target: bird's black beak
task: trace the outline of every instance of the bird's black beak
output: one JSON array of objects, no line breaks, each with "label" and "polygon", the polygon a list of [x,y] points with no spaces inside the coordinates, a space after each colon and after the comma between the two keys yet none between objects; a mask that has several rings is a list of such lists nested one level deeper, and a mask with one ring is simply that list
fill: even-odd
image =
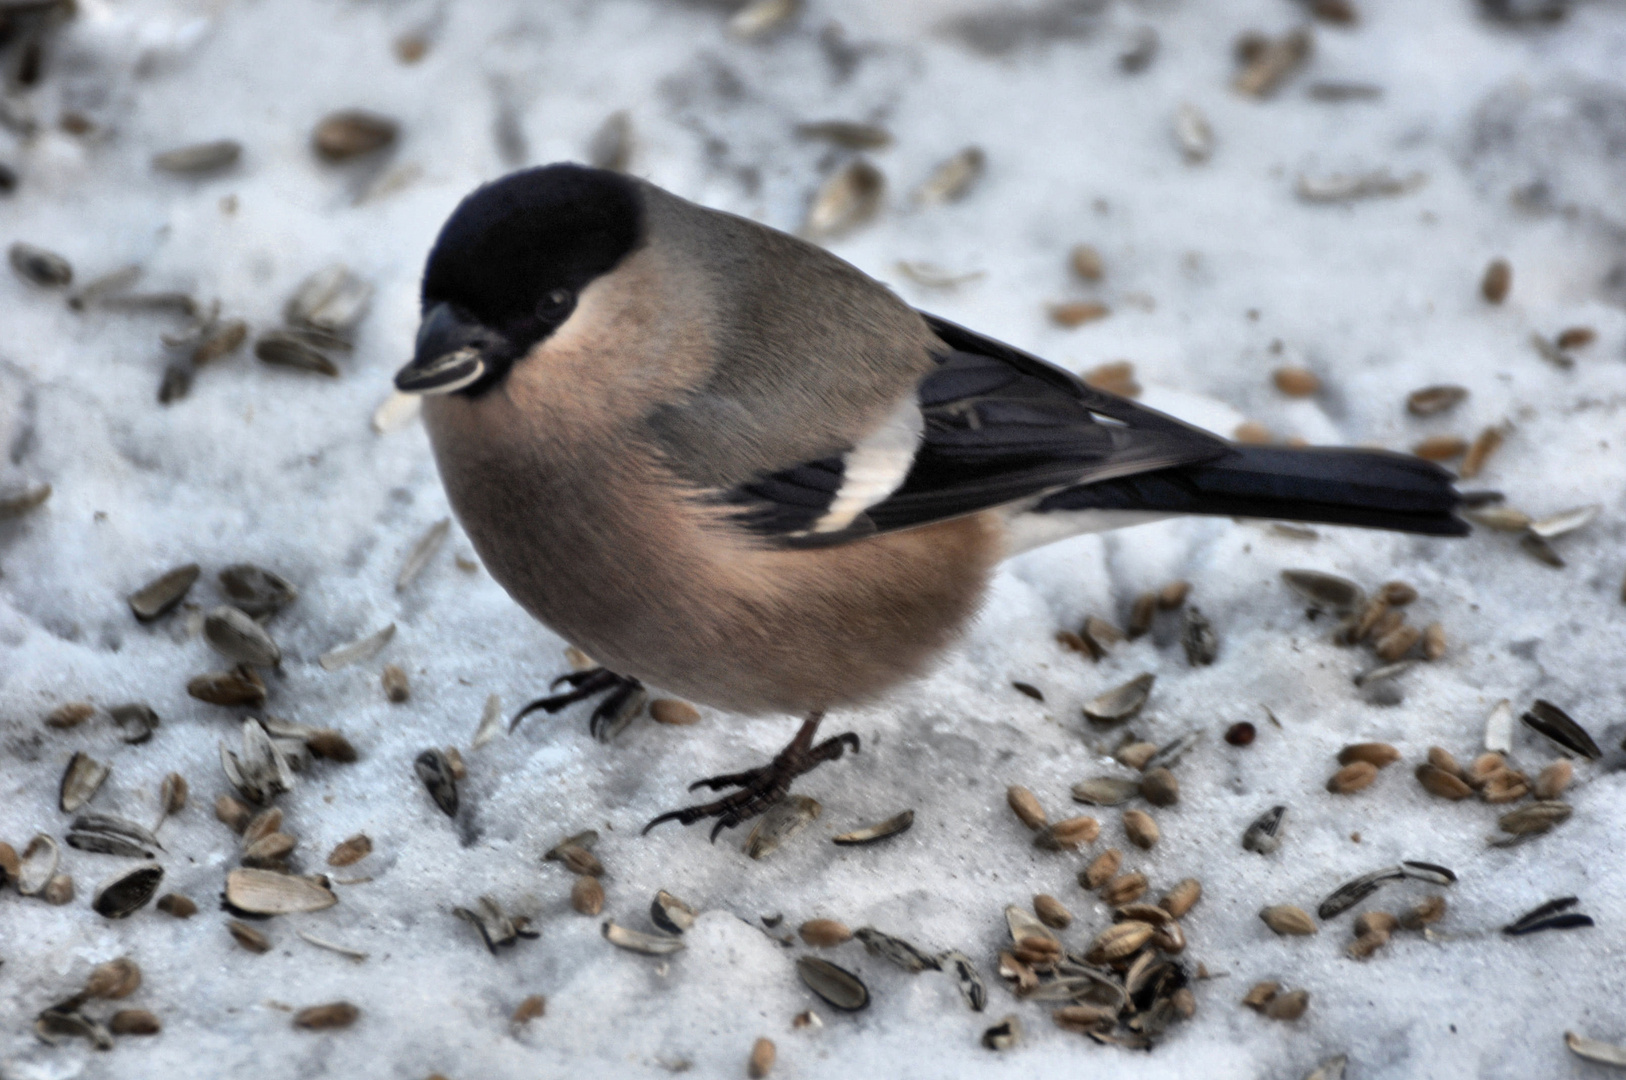
[{"label": "bird's black beak", "polygon": [[498,334],[470,319],[462,317],[447,303],[438,303],[426,310],[417,338],[414,358],[395,375],[395,385],[402,392],[420,394],[448,394],[473,384],[486,374],[494,355],[505,344]]}]

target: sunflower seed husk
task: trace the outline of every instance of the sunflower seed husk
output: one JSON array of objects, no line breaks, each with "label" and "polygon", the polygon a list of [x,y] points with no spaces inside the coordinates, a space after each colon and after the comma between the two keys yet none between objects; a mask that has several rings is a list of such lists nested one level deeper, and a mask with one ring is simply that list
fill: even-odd
[{"label": "sunflower seed husk", "polygon": [[1271,981],[1263,981],[1253,985],[1241,1000],[1242,1005],[1262,1013],[1271,1000],[1277,995],[1281,988],[1279,983]]},{"label": "sunflower seed husk", "polygon": [[1533,933],[1551,930],[1564,930],[1593,927],[1595,923],[1591,916],[1575,912],[1551,915],[1526,922],[1516,930],[1504,928],[1504,933],[1514,936],[1521,936]]},{"label": "sunflower seed husk", "polygon": [[245,846],[251,845],[261,839],[279,831],[283,822],[283,813],[279,808],[271,807],[252,816],[242,830],[242,841]]},{"label": "sunflower seed husk", "polygon": [[1572,806],[1558,801],[1539,801],[1502,815],[1498,820],[1498,826],[1502,831],[1515,836],[1533,835],[1546,832],[1567,820],[1573,812]]},{"label": "sunflower seed husk", "polygon": [[838,835],[832,838],[832,842],[844,846],[854,846],[870,844],[902,833],[909,830],[913,824],[915,812],[911,808],[880,822]]},{"label": "sunflower seed husk", "polygon": [[449,532],[451,522],[449,517],[440,520],[430,527],[414,544],[408,555],[396,580],[396,591],[404,591],[413,582],[441,548]]},{"label": "sunflower seed husk", "polygon": [[805,796],[792,795],[773,806],[761,817],[744,842],[743,849],[751,859],[765,858],[821,815],[823,807],[817,800]]},{"label": "sunflower seed husk", "polygon": [[233,939],[245,950],[259,954],[269,952],[272,947],[270,939],[262,932],[238,920],[227,920],[226,927]]},{"label": "sunflower seed husk", "polygon": [[1156,677],[1151,673],[1142,673],[1129,681],[1098,696],[1083,706],[1084,715],[1091,720],[1103,724],[1115,724],[1131,718],[1139,712],[1145,704]]},{"label": "sunflower seed husk", "polygon": [[161,171],[179,174],[198,174],[222,170],[236,163],[241,155],[242,147],[237,141],[226,139],[190,145],[159,153],[152,158],[152,166]]},{"label": "sunflower seed husk", "polygon": [[44,722],[47,726],[57,729],[69,729],[77,726],[94,715],[95,707],[87,702],[70,702],[59,706],[47,715]]},{"label": "sunflower seed husk", "polygon": [[1453,871],[1441,865],[1412,860],[1406,860],[1401,863],[1398,868],[1404,878],[1442,886],[1450,885],[1456,882],[1457,876]]},{"label": "sunflower seed husk", "polygon": [[421,411],[423,396],[416,394],[406,394],[395,390],[375,410],[371,419],[371,426],[374,432],[382,435],[398,429],[417,417]]},{"label": "sunflower seed husk", "polygon": [[392,622],[368,637],[334,648],[321,656],[319,662],[324,670],[335,671],[359,662],[366,662],[376,657],[393,638],[396,632],[396,624]]},{"label": "sunflower seed husk", "polygon": [[217,575],[221,591],[234,607],[255,618],[274,614],[298,597],[298,592],[290,583],[277,574],[251,564],[241,563],[226,567]]},{"label": "sunflower seed husk", "polygon": [[127,601],[137,621],[149,622],[159,618],[179,605],[202,571],[197,563],[190,563],[168,571],[128,596]]},{"label": "sunflower seed husk", "polygon": [[894,138],[887,130],[877,125],[840,121],[824,121],[798,124],[795,130],[797,135],[802,138],[826,141],[845,149],[856,150],[884,149],[892,144]]},{"label": "sunflower seed husk", "polygon": [[437,749],[429,749],[419,754],[414,763],[415,772],[440,810],[449,817],[455,817],[459,807],[459,798],[456,781],[452,774],[451,767],[444,753]]},{"label": "sunflower seed husk", "polygon": [[1173,132],[1177,144],[1188,164],[1199,164],[1207,161],[1212,154],[1214,143],[1213,130],[1204,112],[1194,104],[1188,102],[1180,104],[1176,111],[1173,123]]},{"label": "sunflower seed husk", "polygon": [[451,913],[475,927],[487,949],[495,956],[499,947],[513,946],[520,937],[535,938],[538,934],[528,928],[528,920],[523,917],[509,918],[496,901],[488,896],[480,896],[476,903],[477,911],[454,905]]},{"label": "sunflower seed husk", "polygon": [[1317,910],[1318,917],[1323,920],[1332,919],[1374,893],[1389,882],[1399,880],[1407,876],[1401,866],[1395,864],[1353,879],[1338,887],[1322,901]]},{"label": "sunflower seed husk", "polygon": [[1589,734],[1560,708],[1542,699],[1536,699],[1521,718],[1524,724],[1543,735],[1564,750],[1594,760],[1601,758],[1602,752]]},{"label": "sunflower seed husk", "polygon": [[818,996],[832,1006],[843,1011],[860,1011],[869,1004],[869,993],[864,983],[853,973],[818,957],[805,956],[797,959],[796,966],[798,975],[805,985]]},{"label": "sunflower seed husk", "polygon": [[38,834],[31,839],[20,858],[7,846],[10,856],[7,861],[15,860],[15,866],[8,867],[3,876],[15,881],[18,892],[22,895],[36,895],[42,892],[57,873],[60,857],[60,850],[54,838],[46,834]]},{"label": "sunflower seed husk", "polygon": [[965,197],[983,173],[986,165],[986,155],[980,147],[970,146],[939,165],[915,193],[915,197],[918,202],[929,205],[957,201]]},{"label": "sunflower seed husk", "polygon": [[95,1019],[85,1016],[78,1011],[78,1001],[75,997],[38,1013],[34,1025],[34,1031],[41,1040],[52,1046],[58,1045],[63,1037],[79,1037],[89,1039],[98,1050],[110,1050],[113,1046],[113,1040],[107,1028]]},{"label": "sunflower seed husk", "polygon": [[220,743],[221,762],[228,779],[239,792],[252,803],[266,804],[276,795],[292,789],[294,781],[290,764],[285,754],[276,744],[258,721],[249,718],[242,725],[242,757],[228,750],[224,742]]},{"label": "sunflower seed husk", "polygon": [[593,167],[624,173],[630,164],[634,146],[634,140],[630,113],[626,110],[618,110],[607,117],[588,142],[586,154],[588,163]]},{"label": "sunflower seed husk", "polygon": [[1161,769],[1167,769],[1176,764],[1202,740],[1201,730],[1187,733],[1178,737],[1159,749],[1142,764],[1141,768],[1148,774]]},{"label": "sunflower seed husk", "polygon": [[1544,564],[1556,568],[1564,568],[1567,564],[1563,558],[1551,545],[1547,540],[1531,532],[1527,532],[1520,539],[1520,548]]},{"label": "sunflower seed husk", "polygon": [[212,610],[205,618],[203,628],[204,637],[217,652],[234,662],[273,667],[280,663],[281,651],[269,634],[251,617],[236,607],[222,605]]},{"label": "sunflower seed husk", "polygon": [[339,376],[339,369],[330,359],[302,337],[286,331],[275,330],[263,333],[254,345],[255,357],[267,364],[317,373],[332,377]]},{"label": "sunflower seed husk", "polygon": [[395,120],[362,110],[342,110],[328,115],[320,121],[312,135],[312,147],[319,156],[330,162],[341,162],[383,150],[395,142],[399,130]]},{"label": "sunflower seed husk", "polygon": [[1018,905],[1006,906],[1004,912],[1011,937],[1014,942],[1020,943],[1028,939],[1040,939],[1053,943],[1059,944],[1059,937],[1033,914]]},{"label": "sunflower seed husk", "polygon": [[71,758],[65,770],[59,786],[59,808],[66,813],[75,813],[91,800],[110,773],[110,767],[93,759],[82,751],[77,751]]},{"label": "sunflower seed husk", "polygon": [[698,916],[694,908],[668,892],[662,890],[657,893],[651,904],[651,920],[659,928],[669,933],[680,935],[693,926]]},{"label": "sunflower seed husk", "polygon": [[867,952],[887,960],[909,973],[918,973],[925,970],[938,970],[939,964],[937,958],[905,940],[885,933],[873,927],[865,926],[854,931],[854,936],[864,944]]},{"label": "sunflower seed husk", "polygon": [[1264,907],[1258,915],[1272,931],[1281,936],[1305,936],[1317,933],[1317,927],[1308,913],[1293,905],[1275,905]]},{"label": "sunflower seed husk", "polygon": [[1586,1060],[1602,1064],[1626,1068],[1626,1048],[1566,1031],[1565,1036],[1566,1045],[1572,1053]]},{"label": "sunflower seed husk", "polygon": [[98,914],[110,919],[125,918],[145,905],[155,894],[164,874],[163,868],[155,863],[132,868],[105,880],[96,887],[91,905]]},{"label": "sunflower seed husk", "polygon": [[22,242],[14,242],[9,249],[9,260],[16,273],[24,280],[34,285],[50,288],[66,286],[71,283],[73,276],[71,264],[63,257],[53,252]]},{"label": "sunflower seed husk", "polygon": [[686,948],[685,942],[679,937],[647,934],[622,927],[612,921],[605,921],[601,928],[603,936],[612,944],[620,948],[649,955],[668,955]]},{"label": "sunflower seed husk", "polygon": [[1511,507],[1492,505],[1488,506],[1464,508],[1461,512],[1463,516],[1475,523],[1497,531],[1518,533],[1527,529],[1532,520],[1526,513]]},{"label": "sunflower seed husk", "polygon": [[151,859],[154,853],[146,848],[162,848],[151,832],[136,823],[110,815],[87,813],[75,818],[66,841],[70,847],[88,852],[118,855],[133,858]]},{"label": "sunflower seed husk", "polygon": [[234,910],[249,914],[276,915],[323,910],[337,903],[338,898],[327,885],[325,878],[292,875],[272,870],[253,868],[235,868],[227,873],[225,900]]},{"label": "sunflower seed husk", "polygon": [[329,1030],[349,1027],[359,1018],[360,1010],[351,1003],[339,1001],[300,1009],[295,1015],[293,1020],[294,1026],[309,1030]]},{"label": "sunflower seed husk", "polygon": [[1211,623],[1196,606],[1188,606],[1185,611],[1184,624],[1181,635],[1181,643],[1189,663],[1193,666],[1206,666],[1214,663],[1219,649],[1219,641]]},{"label": "sunflower seed husk", "polygon": [[1242,843],[1243,849],[1263,855],[1269,854],[1279,849],[1281,842],[1279,830],[1288,807],[1281,805],[1273,807],[1262,814],[1251,823],[1244,832]]},{"label": "sunflower seed husk", "polygon": [[729,18],[727,25],[729,32],[739,38],[749,40],[764,36],[784,25],[798,14],[802,7],[802,0],[749,0]]},{"label": "sunflower seed husk", "polygon": [[1313,34],[1307,27],[1299,27],[1276,38],[1269,38],[1262,35],[1249,35],[1240,48],[1244,63],[1232,85],[1240,92],[1255,97],[1268,97],[1309,59],[1314,47]]},{"label": "sunflower seed husk", "polygon": [[1271,1019],[1292,1021],[1301,1018],[1307,1009],[1310,996],[1307,990],[1299,989],[1275,995],[1264,1009],[1264,1015]]},{"label": "sunflower seed husk", "polygon": [[1602,508],[1600,504],[1590,504],[1532,521],[1528,527],[1530,532],[1546,540],[1551,540],[1582,528],[1594,520]]},{"label": "sunflower seed husk", "polygon": [[187,690],[189,696],[207,703],[223,706],[257,708],[267,701],[267,689],[265,683],[252,667],[246,664],[229,671],[212,672],[194,677],[188,681]]},{"label": "sunflower seed husk", "polygon": [[160,718],[152,708],[144,703],[137,702],[124,704],[108,708],[109,716],[121,730],[123,741],[128,744],[142,744],[150,739],[154,730],[160,724]]},{"label": "sunflower seed husk", "polygon": [[222,794],[215,799],[214,810],[216,818],[241,836],[254,816],[250,808],[238,800],[228,795]]},{"label": "sunflower seed husk", "polygon": [[1018,785],[1013,785],[1007,788],[1007,803],[1022,823],[1030,829],[1037,830],[1045,827],[1048,822],[1047,815],[1037,798],[1028,788]]},{"label": "sunflower seed husk", "polygon": [[52,877],[40,894],[42,899],[48,904],[55,906],[62,906],[71,902],[74,897],[74,885],[72,877],[66,874],[58,874]]},{"label": "sunflower seed husk", "polygon": [[1075,801],[1089,805],[1104,806],[1115,806],[1127,801],[1138,793],[1140,787],[1135,781],[1103,776],[1082,781],[1072,786],[1072,797]]},{"label": "sunflower seed husk", "polygon": [[987,996],[986,986],[971,958],[956,950],[942,952],[937,958],[934,966],[949,973],[967,1004],[974,1012],[982,1012],[986,1006]]},{"label": "sunflower seed husk", "polygon": [[1486,720],[1484,740],[1484,747],[1488,751],[1506,754],[1511,753],[1513,748],[1514,720],[1511,702],[1503,698],[1493,707]]},{"label": "sunflower seed husk", "polygon": [[884,175],[875,166],[861,159],[856,159],[825,181],[813,198],[803,228],[804,235],[814,239],[834,237],[855,228],[872,218],[880,206],[885,187]]},{"label": "sunflower seed husk", "polygon": [[268,869],[281,869],[285,864],[286,858],[293,850],[297,844],[297,840],[288,834],[280,832],[272,832],[247,845],[242,853],[242,861],[244,866]]}]

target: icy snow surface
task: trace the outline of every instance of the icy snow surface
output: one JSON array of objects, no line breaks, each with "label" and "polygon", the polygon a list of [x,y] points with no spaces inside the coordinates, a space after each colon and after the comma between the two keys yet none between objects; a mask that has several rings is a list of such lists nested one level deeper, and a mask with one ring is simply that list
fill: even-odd
[{"label": "icy snow surface", "polygon": [[[755,42],[727,34],[728,5],[640,0],[407,2],[80,0],[36,88],[11,99],[38,131],[0,130],[0,155],[22,178],[0,205],[0,236],[63,252],[83,281],[133,261],[148,289],[184,289],[265,331],[308,273],[342,260],[378,290],[337,380],[266,366],[245,350],[202,371],[184,401],[156,403],[169,315],[70,311],[56,294],[0,274],[0,469],[55,486],[43,508],[0,524],[0,836],[20,849],[35,832],[67,833],[55,786],[76,749],[113,765],[93,808],[151,821],[162,776],[179,770],[195,799],[162,829],[164,885],[199,902],[189,922],[148,909],[114,923],[89,910],[92,887],[126,861],[64,849],[78,897],[62,908],[7,892],[0,910],[0,1074],[8,1078],[655,1075],[740,1076],[756,1036],[779,1044],[778,1077],[1301,1077],[1329,1054],[1348,1053],[1352,1079],[1597,1075],[1562,1047],[1564,1030],[1626,1040],[1622,776],[1581,762],[1569,823],[1519,848],[1488,848],[1498,807],[1428,798],[1410,773],[1433,743],[1470,759],[1495,701],[1554,700],[1614,748],[1626,690],[1621,544],[1626,332],[1626,9],[1582,1],[1558,24],[1496,24],[1466,0],[1360,0],[1356,28],[1319,25],[1309,67],[1263,103],[1230,90],[1238,32],[1283,32],[1308,16],[1289,0],[1138,3],[812,0],[788,30]],[[514,709],[564,669],[563,646],[477,569],[459,532],[404,592],[394,579],[414,540],[449,512],[419,424],[377,435],[368,423],[414,340],[416,280],[431,236],[463,193],[515,165],[580,157],[607,114],[626,108],[637,135],[632,170],[686,197],[791,229],[842,152],[794,136],[795,123],[836,118],[880,121],[897,143],[870,155],[890,181],[883,213],[832,248],[918,304],[1078,370],[1131,358],[1149,403],[1225,432],[1252,418],[1282,437],[1407,449],[1425,435],[1510,426],[1478,485],[1537,515],[1599,501],[1599,520],[1558,542],[1566,568],[1538,564],[1504,533],[1451,542],[1328,528],[1299,540],[1257,523],[1191,519],[1067,541],[1019,558],[999,575],[982,618],[931,677],[826,723],[862,735],[863,750],[800,781],[824,816],[774,856],[748,861],[737,830],[708,845],[704,827],[637,829],[686,799],[690,779],[765,761],[793,732],[793,718],[706,715],[692,728],[638,721],[608,747],[589,740],[581,707],[469,749],[487,695]],[[376,845],[329,911],[260,923],[275,948],[256,956],[233,944],[216,901],[238,842],[210,812],[239,713],[188,698],[187,678],[223,666],[193,629],[223,566],[245,559],[281,572],[301,596],[268,624],[286,654],[267,708],[287,720],[340,728],[362,751],[355,765],[316,764],[280,802],[307,872],[341,839],[365,830]],[[1198,1013],[1149,1055],[1090,1044],[997,983],[1003,906],[1053,892],[1078,916],[1066,940],[1081,946],[1110,916],[1073,878],[1091,853],[1114,845],[1162,891],[1186,875],[1204,882],[1185,957],[1224,977],[1195,984]],[[1133,731],[1157,743],[1201,729],[1153,852],[1128,848],[1116,809],[1083,854],[1039,852],[1005,805],[1006,785],[1024,783],[1059,817],[1075,780],[1125,771],[1106,755],[1119,736],[1086,729],[1080,703],[1143,670],[1159,680]],[[1291,566],[1417,586],[1414,623],[1443,622],[1450,652],[1402,677],[1402,704],[1368,705],[1350,681],[1371,653],[1335,647],[1278,579]],[[1437,941],[1404,934],[1366,963],[1344,956],[1352,914],[1305,938],[1276,939],[1255,915],[1262,903],[1313,905],[1339,881],[1407,857],[1457,870]],[[812,997],[759,919],[781,913],[786,929],[825,916],[974,956],[991,986],[987,1013],[970,1013],[945,975],[908,975],[852,944],[822,954],[863,974],[875,998],[867,1012],[839,1015]],[[661,887],[704,910],[685,951],[665,961],[614,950],[568,903],[570,874],[540,856],[565,834],[597,828],[610,916],[639,929]],[[165,1031],[106,1052],[36,1042],[32,1016],[77,988],[93,963],[127,953],[146,973],[129,1005],[156,1011]],[[1168,622],[1095,665],[1053,641],[1092,613],[1123,624],[1136,593],[1184,577],[1222,641],[1217,664],[1191,669]],[[316,120],[346,106],[398,117],[403,139],[385,162],[325,166],[308,149]],[[1300,202],[1297,178],[1380,170],[1428,177],[1419,190],[1339,206]],[[149,744],[126,747],[105,713],[69,732],[41,724],[58,703],[149,701],[164,721]],[[987,150],[987,176],[961,203],[921,208],[909,196],[936,164],[971,143]],[[205,569],[183,612],[138,626],[122,597],[163,570],[195,560]],[[542,934],[493,958],[449,909],[487,893]],[[469,762],[459,818],[440,815],[412,772],[419,751],[454,743]],[[1341,745],[1390,740],[1406,757],[1355,797],[1324,790]],[[242,163],[216,178],[155,173],[153,152],[224,136],[244,143]],[[1507,940],[1494,930],[1542,899],[1576,893],[1597,928]],[[1238,1004],[1248,986],[1267,977],[1313,994],[1303,1020],[1271,1022]],[[316,658],[393,621],[399,633],[377,660],[329,673]],[[873,848],[837,848],[830,835],[914,807],[914,830]],[[1265,858],[1239,848],[1244,824],[1275,802],[1290,807],[1281,850]],[[288,1010],[342,997],[363,1013],[349,1031],[298,1032]],[[1407,391],[1440,381],[1472,389],[1455,413],[1418,421],[1402,407]],[[1542,360],[1528,340],[1576,324],[1599,332],[1567,371]],[[1189,101],[1216,132],[1208,164],[1182,159],[1172,118]],[[896,271],[902,258],[985,275],[954,290],[926,289]],[[1312,400],[1282,398],[1268,374],[1284,362],[1310,366],[1325,382]],[[1046,302],[1096,298],[1114,313],[1074,331],[1050,324]],[[1500,308],[1480,298],[1479,274],[1496,255],[1512,261],[1513,291]],[[1107,274],[1097,287],[1070,278],[1066,253],[1081,241],[1101,250]],[[1013,1012],[1028,1036],[1002,1056],[979,1047],[980,1032]],[[1328,104],[1307,91],[1327,79],[1376,84],[1381,98]],[[1161,37],[1149,70],[1126,75],[1117,59],[1144,25]],[[378,673],[390,661],[410,672],[411,702],[387,704]],[[516,1031],[507,1018],[526,994],[546,995],[547,1015]],[[1514,757],[1533,771],[1554,751],[1521,728]],[[416,31],[430,42],[421,62],[398,61],[391,42]],[[1244,718],[1260,728],[1251,748],[1226,746],[1219,733]],[[299,930],[367,952],[359,963],[306,944]],[[1408,883],[1365,903],[1397,910],[1426,892]],[[63,131],[65,111],[90,119],[88,134]]]}]

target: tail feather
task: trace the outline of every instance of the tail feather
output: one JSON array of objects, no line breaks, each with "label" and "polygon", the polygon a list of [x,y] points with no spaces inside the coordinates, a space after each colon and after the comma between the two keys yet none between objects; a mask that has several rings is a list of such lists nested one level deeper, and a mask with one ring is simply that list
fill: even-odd
[{"label": "tail feather", "polygon": [[1046,497],[1034,511],[1117,510],[1230,516],[1347,525],[1439,536],[1465,536],[1470,528],[1453,513],[1462,502],[1449,472],[1423,459],[1389,452],[1350,449],[1235,446],[1231,454],[1212,462],[1155,471],[1066,489]]}]

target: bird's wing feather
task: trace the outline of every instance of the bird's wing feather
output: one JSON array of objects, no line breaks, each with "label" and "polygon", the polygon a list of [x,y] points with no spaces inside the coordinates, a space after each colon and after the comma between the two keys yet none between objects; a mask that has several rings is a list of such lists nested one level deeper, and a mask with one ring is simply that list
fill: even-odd
[{"label": "bird's wing feather", "polygon": [[[720,495],[720,501],[738,508],[738,522],[763,539],[788,546],[820,546],[932,523],[1011,503],[1065,487],[1218,458],[1228,451],[1225,441],[1136,403],[1090,388],[1065,370],[927,314],[927,322],[945,346],[912,395],[884,426],[852,448],[756,478]],[[916,416],[921,422],[913,449],[898,437]]]}]

